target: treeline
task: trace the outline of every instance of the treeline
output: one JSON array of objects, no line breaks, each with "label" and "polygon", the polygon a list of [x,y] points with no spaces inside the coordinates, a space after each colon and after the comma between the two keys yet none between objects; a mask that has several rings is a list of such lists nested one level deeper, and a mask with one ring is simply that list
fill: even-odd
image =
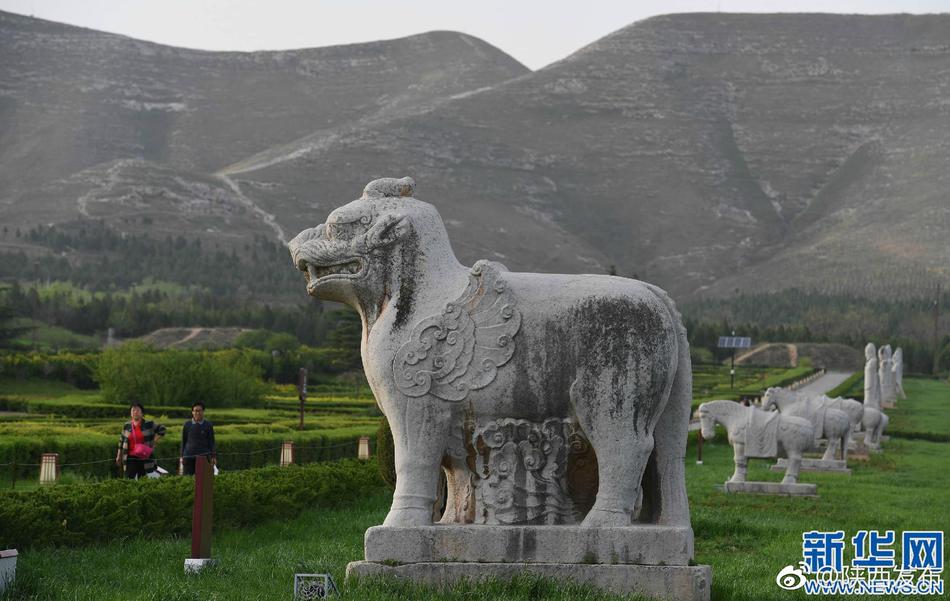
[{"label": "treeline", "polygon": [[8,316],[28,317],[86,335],[103,335],[111,327],[118,338],[137,337],[165,327],[247,327],[291,334],[303,343],[312,346],[321,346],[342,318],[339,311],[325,311],[322,303],[314,300],[295,306],[274,306],[233,295],[219,295],[205,289],[192,289],[169,292],[158,290],[80,294],[75,290],[67,289],[40,292],[36,286],[25,287],[15,282],[4,290],[2,301]]},{"label": "treeline", "polygon": [[[778,293],[756,294],[740,294],[728,299],[708,299],[683,303],[680,308],[685,318],[691,345],[707,349],[717,358],[725,358],[729,352],[717,350],[718,337],[728,335],[734,330],[738,336],[750,336],[754,342],[838,343],[861,349],[869,342],[903,347],[906,371],[930,374],[934,364],[934,331],[938,333],[937,347],[938,371],[950,370],[950,318],[946,313],[950,305],[950,294],[943,292],[940,297],[893,301],[859,299],[846,295],[824,294],[795,290]],[[935,331],[934,313],[935,303],[941,308],[941,315]]]},{"label": "treeline", "polygon": [[242,244],[225,248],[218,243],[180,236],[158,239],[145,235],[133,235],[117,232],[97,220],[90,220],[55,226],[37,226],[25,232],[4,227],[0,232],[4,239],[20,241],[49,248],[54,254],[39,257],[31,256],[22,251],[0,253],[0,281],[65,281],[95,291],[105,291],[130,288],[146,278],[205,288],[214,294],[235,297],[252,295],[256,298],[298,298],[304,294],[302,275],[293,268],[287,249],[283,245],[259,235]]}]

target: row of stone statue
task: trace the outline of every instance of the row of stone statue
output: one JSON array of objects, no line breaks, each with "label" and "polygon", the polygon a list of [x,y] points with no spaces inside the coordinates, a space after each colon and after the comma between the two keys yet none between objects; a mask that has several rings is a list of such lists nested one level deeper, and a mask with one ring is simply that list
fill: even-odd
[{"label": "row of stone statue", "polygon": [[[717,422],[724,426],[734,451],[735,471],[723,488],[728,492],[809,495],[816,495],[816,485],[797,483],[800,469],[851,474],[846,464],[849,450],[858,450],[863,453],[880,452],[883,433],[890,420],[881,408],[892,407],[896,398],[905,398],[902,385],[902,352],[900,348],[892,355],[889,344],[877,351],[872,343],[866,346],[865,389],[865,403],[853,399],[811,394],[780,388],[769,388],[764,395],[760,406],[745,406],[728,400],[712,401],[701,404],[697,411],[701,425],[701,434],[704,439],[713,439]],[[782,483],[746,481],[747,465],[749,458],[779,458],[773,469],[786,470]],[[823,445],[825,449],[822,457],[815,459],[804,458],[806,452],[819,450]],[[864,432],[860,442],[851,436]]]},{"label": "row of stone statue", "polygon": [[899,346],[892,354],[890,345],[885,345],[876,351],[874,343],[868,343],[865,348],[866,361],[864,375],[864,405],[879,409],[893,407],[898,398],[902,399],[907,398],[902,386],[903,372],[903,357],[902,350]]}]

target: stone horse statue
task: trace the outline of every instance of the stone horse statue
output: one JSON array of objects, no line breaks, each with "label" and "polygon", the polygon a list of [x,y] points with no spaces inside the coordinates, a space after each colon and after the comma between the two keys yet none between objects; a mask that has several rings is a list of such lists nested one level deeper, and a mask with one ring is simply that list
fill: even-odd
[{"label": "stone horse statue", "polygon": [[773,412],[766,412],[756,407],[746,406],[727,400],[715,400],[701,404],[697,410],[701,425],[701,434],[704,439],[711,440],[715,437],[715,424],[721,424],[726,428],[729,442],[734,448],[735,471],[729,482],[746,482],[748,457],[767,458],[784,456],[788,458],[788,465],[782,483],[793,484],[797,482],[803,453],[812,447],[814,442],[814,432],[811,423],[806,419]]},{"label": "stone horse statue", "polygon": [[[659,288],[639,281],[611,276],[516,273],[495,262],[479,261],[472,267],[463,266],[453,253],[443,221],[435,207],[413,197],[415,185],[411,178],[375,180],[365,187],[362,197],[332,211],[323,224],[302,232],[288,244],[294,264],[304,274],[310,296],[349,304],[360,314],[362,325],[361,355],[366,378],[393,432],[397,483],[385,526],[412,527],[430,525],[442,469],[449,485],[442,523],[570,523],[579,516],[563,493],[567,450],[588,441],[596,456],[597,494],[580,525],[590,527],[630,526],[633,521],[690,528],[684,461],[691,401],[691,366],[685,329],[671,299]],[[644,510],[634,511],[641,498]]]},{"label": "stone horse statue", "polygon": [[839,409],[829,407],[825,401],[827,397],[811,397],[794,393],[782,388],[768,388],[762,399],[762,410],[776,409],[784,415],[803,417],[811,423],[814,429],[816,448],[818,438],[828,438],[828,446],[821,460],[835,460],[838,448],[841,447],[841,459],[846,461],[851,429],[851,422],[847,413]]}]

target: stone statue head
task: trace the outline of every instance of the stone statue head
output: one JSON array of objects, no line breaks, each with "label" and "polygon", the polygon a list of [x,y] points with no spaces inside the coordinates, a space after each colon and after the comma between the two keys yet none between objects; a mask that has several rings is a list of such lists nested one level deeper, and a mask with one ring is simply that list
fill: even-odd
[{"label": "stone statue head", "polygon": [[868,343],[865,348],[865,356],[867,361],[874,359],[877,355],[877,351],[875,345],[872,343]]},{"label": "stone statue head", "polygon": [[372,322],[385,299],[392,297],[401,286],[408,285],[419,275],[417,271],[423,262],[428,270],[443,256],[455,261],[441,217],[432,205],[413,198],[414,182],[410,177],[400,179],[388,178],[373,181],[365,187],[362,197],[334,210],[327,218],[325,223],[301,232],[288,245],[295,266],[305,274],[308,294],[317,298],[345,303],[355,308]]}]

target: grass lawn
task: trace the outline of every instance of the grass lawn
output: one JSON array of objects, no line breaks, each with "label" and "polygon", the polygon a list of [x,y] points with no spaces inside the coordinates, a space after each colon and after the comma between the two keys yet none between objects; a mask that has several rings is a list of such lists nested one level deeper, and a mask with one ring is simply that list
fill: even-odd
[{"label": "grass lawn", "polygon": [[890,419],[887,435],[901,436],[950,442],[950,386],[944,381],[922,378],[905,378],[903,382],[905,391],[908,396],[907,400],[898,400],[894,408],[885,410]]},{"label": "grass lawn", "polygon": [[[586,588],[567,588],[548,582],[525,579],[511,584],[463,585],[443,593],[391,582],[342,583],[346,562],[361,559],[363,530],[383,520],[391,497],[385,493],[357,500],[347,509],[304,513],[298,519],[217,533],[213,555],[221,560],[221,566],[199,576],[184,576],[182,566],[190,541],[160,536],[117,543],[95,548],[25,552],[20,557],[17,588],[0,599],[164,599],[289,599],[294,572],[330,572],[341,587],[342,599],[618,599]],[[808,599],[802,591],[787,592],[778,588],[774,578],[783,567],[801,561],[802,532],[844,530],[847,540],[860,529],[895,530],[899,539],[902,530],[950,530],[950,476],[946,442],[894,437],[885,446],[885,454],[873,456],[868,463],[853,462],[851,476],[803,472],[801,481],[818,483],[819,499],[726,495],[715,488],[733,473],[732,450],[721,435],[704,446],[704,465],[696,465],[692,437],[687,456],[687,483],[696,542],[696,561],[713,567],[713,600]],[[950,385],[934,380],[906,380],[909,400],[900,402],[911,415],[915,407],[932,407],[929,431],[946,433],[949,408],[940,411],[950,400]],[[783,474],[769,471],[767,460],[751,460],[748,479],[778,481]],[[845,564],[854,556],[849,542],[845,552]],[[894,545],[899,560],[900,543]]]}]

